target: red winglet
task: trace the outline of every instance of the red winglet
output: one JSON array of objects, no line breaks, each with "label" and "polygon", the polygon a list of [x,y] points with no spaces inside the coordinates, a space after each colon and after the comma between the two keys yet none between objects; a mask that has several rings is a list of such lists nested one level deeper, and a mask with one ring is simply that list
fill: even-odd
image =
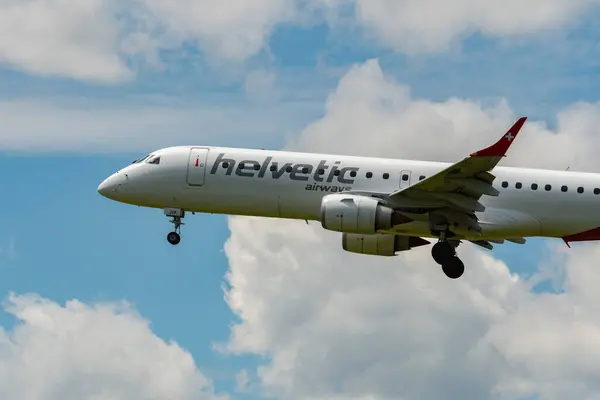
[{"label": "red winglet", "polygon": [[511,144],[526,121],[527,117],[521,117],[496,143],[484,149],[471,154],[471,156],[499,157],[503,157],[506,153]]}]

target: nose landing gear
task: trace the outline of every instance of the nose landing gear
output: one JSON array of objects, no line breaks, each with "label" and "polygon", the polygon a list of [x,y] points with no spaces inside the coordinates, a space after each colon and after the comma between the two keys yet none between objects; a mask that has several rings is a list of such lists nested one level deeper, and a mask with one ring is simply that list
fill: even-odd
[{"label": "nose landing gear", "polygon": [[180,209],[172,208],[165,208],[164,212],[166,216],[173,217],[169,222],[174,223],[174,231],[167,234],[167,241],[173,245],[177,245],[181,240],[180,232],[181,230],[181,226],[185,224],[182,221],[182,219],[185,215],[185,211]]}]

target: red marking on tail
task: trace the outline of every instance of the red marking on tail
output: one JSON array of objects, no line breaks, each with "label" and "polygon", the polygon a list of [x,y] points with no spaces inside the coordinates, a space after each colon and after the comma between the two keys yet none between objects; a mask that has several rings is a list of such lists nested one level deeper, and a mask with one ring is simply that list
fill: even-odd
[{"label": "red marking on tail", "polygon": [[569,235],[562,238],[564,242],[568,245],[572,242],[593,241],[600,241],[600,228],[595,228],[590,230]]}]

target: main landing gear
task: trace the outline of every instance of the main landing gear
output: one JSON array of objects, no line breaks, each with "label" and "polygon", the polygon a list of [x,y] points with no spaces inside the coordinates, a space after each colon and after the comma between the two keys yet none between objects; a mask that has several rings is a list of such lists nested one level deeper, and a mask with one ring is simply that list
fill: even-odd
[{"label": "main landing gear", "polygon": [[173,218],[169,221],[174,224],[174,231],[167,234],[167,241],[173,245],[177,245],[181,240],[180,232],[181,230],[181,226],[185,224],[182,221],[182,219],[185,215],[185,211],[180,209],[172,208],[165,208],[164,212],[166,216],[172,217]]},{"label": "main landing gear", "polygon": [[446,276],[451,279],[456,279],[462,276],[464,272],[464,264],[456,254],[455,246],[446,239],[445,235],[440,235],[440,241],[434,245],[431,252],[432,256],[436,263],[440,264]]}]

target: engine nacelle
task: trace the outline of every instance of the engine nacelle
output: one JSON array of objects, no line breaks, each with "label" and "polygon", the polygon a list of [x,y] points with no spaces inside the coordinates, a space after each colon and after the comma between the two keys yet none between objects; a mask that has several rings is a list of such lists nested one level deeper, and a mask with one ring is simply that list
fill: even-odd
[{"label": "engine nacelle", "polygon": [[389,234],[380,234],[364,235],[344,233],[342,237],[342,246],[345,251],[367,255],[388,256],[395,256],[397,252],[409,250],[412,248],[430,244],[430,242],[419,237],[405,236],[400,236]]},{"label": "engine nacelle", "polygon": [[357,195],[343,194],[333,194],[324,196],[321,203],[321,222],[324,229],[340,232],[363,234],[371,234],[383,230],[390,229],[396,225],[403,223],[410,222],[410,219],[394,211],[393,209],[382,204],[380,200],[370,197]]}]

